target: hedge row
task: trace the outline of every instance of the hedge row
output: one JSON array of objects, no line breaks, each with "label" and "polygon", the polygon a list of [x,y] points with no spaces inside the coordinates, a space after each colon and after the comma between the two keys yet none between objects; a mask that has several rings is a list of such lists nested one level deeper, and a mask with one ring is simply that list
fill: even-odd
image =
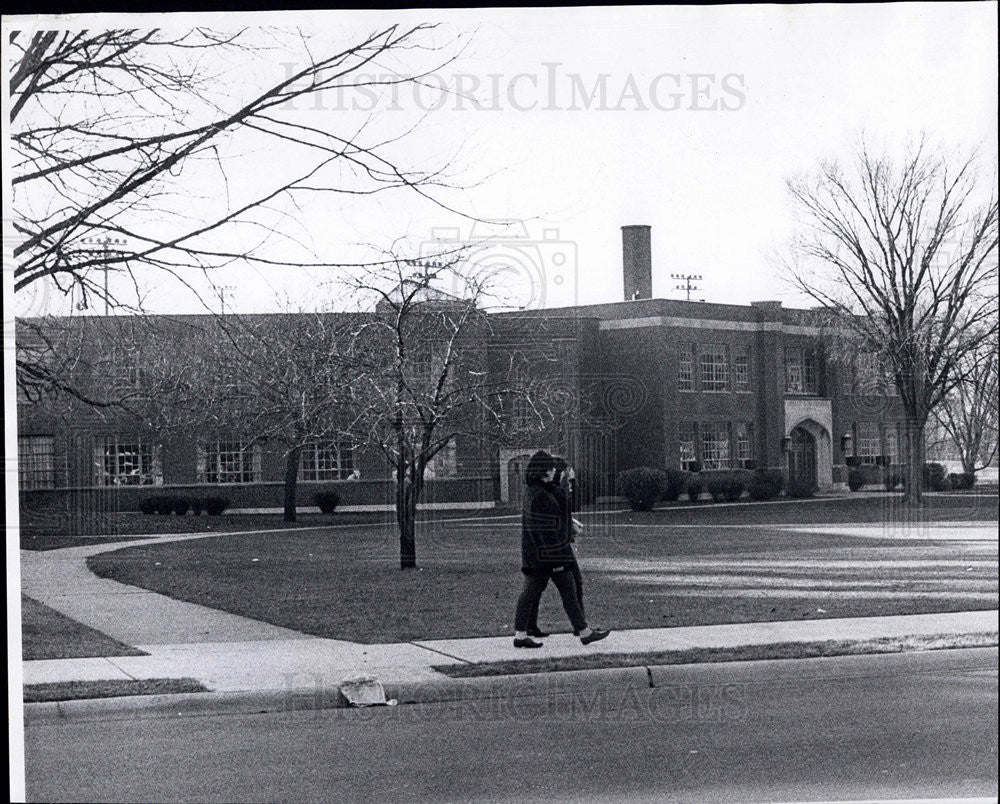
[{"label": "hedge row", "polygon": [[190,511],[196,516],[204,512],[210,515],[221,515],[231,503],[227,498],[215,496],[190,498],[172,495],[157,495],[141,499],[139,505],[140,511],[144,514],[159,514],[163,515],[176,514],[180,516],[186,515]]},{"label": "hedge row", "polygon": [[[163,515],[176,514],[180,516],[186,515],[190,510],[195,516],[205,512],[210,515],[220,515],[229,507],[230,501],[226,498],[215,496],[191,498],[173,495],[156,495],[140,499],[139,508],[143,514],[159,514]],[[340,501],[339,495],[335,490],[317,492],[312,498],[323,514],[333,514]]]},{"label": "hedge row", "polygon": [[[691,502],[696,502],[706,495],[716,502],[738,500],[747,492],[752,500],[772,499],[780,494],[784,486],[783,473],[779,470],[757,469],[710,470],[698,472],[691,472],[679,470],[664,470],[648,467],[638,467],[621,473],[618,478],[617,493],[627,499],[634,510],[649,510],[660,501],[677,501],[684,493]],[[796,496],[811,496],[816,487],[810,484],[809,488],[794,486],[788,493],[796,492]]]},{"label": "hedge row", "polygon": [[[923,472],[923,485],[925,490],[934,491],[965,490],[973,488],[975,484],[975,474],[963,473],[948,473],[946,467],[942,464],[934,462],[924,463]],[[858,468],[853,468],[849,471],[847,480],[849,489],[856,492],[862,490],[868,482],[864,472]],[[897,487],[905,486],[905,478],[902,473],[895,471],[887,471],[882,481],[886,491],[894,491]]]}]

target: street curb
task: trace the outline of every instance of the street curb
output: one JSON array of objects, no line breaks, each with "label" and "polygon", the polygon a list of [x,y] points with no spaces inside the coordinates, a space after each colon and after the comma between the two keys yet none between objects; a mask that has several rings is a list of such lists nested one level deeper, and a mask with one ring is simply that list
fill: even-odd
[{"label": "street curb", "polygon": [[[308,711],[352,708],[335,685],[309,688],[224,692],[186,693],[33,703],[24,703],[24,720],[26,724],[48,723],[103,718],[190,716],[205,714],[243,714]],[[385,684],[386,698],[402,704],[413,704],[458,701],[481,701],[589,691],[608,688],[621,689],[650,688],[650,673],[644,666],[625,667],[545,673],[459,678],[444,677],[427,681],[408,681]]]},{"label": "street curb", "polygon": [[[721,684],[745,682],[747,675],[757,672],[764,682],[780,675],[775,671],[796,667],[802,671],[801,679],[823,679],[879,675],[878,666],[917,652],[945,665],[957,655],[975,656],[999,650],[995,646],[826,657],[793,658],[625,667],[467,678],[447,678],[385,684],[386,697],[401,705],[458,702],[474,706],[502,700],[557,695],[592,693],[609,689],[623,694],[630,690],[665,688],[704,683]],[[173,694],[23,704],[25,725],[95,719],[113,719],[230,714],[235,715],[351,709],[337,685],[310,688]],[[833,658],[839,659],[837,672],[831,676]]]}]

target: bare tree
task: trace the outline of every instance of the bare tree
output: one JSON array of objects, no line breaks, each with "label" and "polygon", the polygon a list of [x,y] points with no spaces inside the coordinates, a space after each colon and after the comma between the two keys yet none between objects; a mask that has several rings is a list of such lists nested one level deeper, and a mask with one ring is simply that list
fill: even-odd
[{"label": "bare tree", "polygon": [[981,350],[961,356],[958,373],[961,379],[934,410],[934,419],[958,453],[964,472],[971,475],[989,466],[996,459],[998,444],[998,389],[997,340],[985,341]]},{"label": "bare tree", "polygon": [[359,440],[381,446],[395,481],[395,505],[400,547],[400,568],[416,568],[416,509],[425,485],[425,475],[433,460],[460,436],[489,444],[512,428],[509,412],[511,397],[530,398],[532,388],[514,372],[491,370],[486,352],[490,326],[485,307],[495,299],[493,283],[495,275],[464,263],[459,252],[439,260],[414,263],[398,259],[384,270],[354,278],[354,288],[375,303],[375,313],[357,329],[351,354],[356,374],[352,386]]},{"label": "bare tree", "polygon": [[167,432],[243,434],[247,444],[273,442],[284,447],[284,520],[296,522],[296,493],[302,449],[318,448],[354,437],[349,391],[352,367],[343,356],[354,328],[351,316],[314,312],[299,312],[286,314],[201,316],[187,322],[183,328],[173,327],[155,342],[156,359],[147,367],[144,385],[148,401],[146,416]]},{"label": "bare tree", "polygon": [[[309,196],[362,198],[397,190],[433,201],[431,191],[447,183],[443,166],[416,168],[399,163],[397,140],[404,136],[342,114],[334,118],[343,129],[311,124],[281,109],[325,92],[363,89],[375,93],[400,84],[422,84],[426,75],[451,60],[429,24],[390,25],[342,46],[322,47],[300,33],[255,30],[226,34],[199,28],[177,35],[161,30],[58,31],[14,32],[11,36],[10,112],[12,219],[16,233],[14,281],[18,293],[44,281],[63,293],[74,293],[82,305],[141,311],[140,272],[148,269],[190,283],[192,269],[206,270],[235,262],[264,266],[333,265],[294,237],[296,212]],[[263,171],[250,185],[236,181],[231,162],[238,149],[280,151],[285,169]],[[18,380],[65,391],[62,375],[52,372],[52,361],[34,361],[26,354],[18,359]],[[263,78],[254,86],[252,64],[272,68],[276,49],[299,64],[278,80]],[[108,271],[131,279],[129,293],[106,284]],[[108,239],[128,241],[127,247],[108,249]]]},{"label": "bare tree", "polygon": [[890,368],[904,409],[904,452],[907,500],[920,501],[924,458],[924,430],[931,412],[962,380],[962,361],[997,332],[997,196],[995,171],[990,186],[983,190],[975,155],[957,159],[930,149],[922,139],[898,161],[873,153],[863,141],[850,171],[833,161],[822,161],[817,174],[788,181],[788,188],[803,217],[800,235],[793,241],[792,256],[784,267],[793,285],[839,316],[841,326],[854,331]]}]

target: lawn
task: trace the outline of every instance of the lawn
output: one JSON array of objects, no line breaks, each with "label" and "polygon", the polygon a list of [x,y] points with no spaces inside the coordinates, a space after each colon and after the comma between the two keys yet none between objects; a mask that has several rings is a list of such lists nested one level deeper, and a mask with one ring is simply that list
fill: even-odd
[{"label": "lawn", "polygon": [[23,699],[25,703],[35,703],[100,698],[107,698],[144,695],[156,695],[201,692],[208,692],[207,688],[195,679],[189,678],[169,678],[167,679],[144,679],[61,682],[25,685],[23,689]]},{"label": "lawn", "polygon": [[[917,510],[885,504],[887,498],[864,498],[792,504],[688,507],[643,513],[587,514],[588,532],[578,545],[585,577],[585,601],[591,623],[614,629],[936,612],[997,608],[997,542],[983,541],[910,541],[894,538],[868,539],[777,530],[772,524],[902,521],[996,521],[997,498],[943,496],[930,498]],[[516,519],[474,521],[430,522],[418,527],[418,570],[399,571],[396,532],[384,525],[329,530],[252,533],[211,539],[128,547],[87,559],[96,575],[314,635],[369,643],[509,634],[519,587],[519,525]],[[553,589],[543,597],[541,625],[546,629],[569,629]]]},{"label": "lawn", "polygon": [[29,597],[21,595],[23,660],[60,659],[114,656],[142,656],[147,654],[113,639],[100,632],[79,623]]}]

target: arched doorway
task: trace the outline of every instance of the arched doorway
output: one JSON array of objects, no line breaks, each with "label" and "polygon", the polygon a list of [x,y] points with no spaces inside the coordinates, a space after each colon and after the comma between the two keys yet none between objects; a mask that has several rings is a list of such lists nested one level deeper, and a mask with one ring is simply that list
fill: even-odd
[{"label": "arched doorway", "polygon": [[817,469],[817,447],[815,437],[805,428],[798,426],[793,429],[790,434],[791,440],[788,457],[789,483],[796,481],[808,483],[813,486],[817,485],[818,474]]}]

